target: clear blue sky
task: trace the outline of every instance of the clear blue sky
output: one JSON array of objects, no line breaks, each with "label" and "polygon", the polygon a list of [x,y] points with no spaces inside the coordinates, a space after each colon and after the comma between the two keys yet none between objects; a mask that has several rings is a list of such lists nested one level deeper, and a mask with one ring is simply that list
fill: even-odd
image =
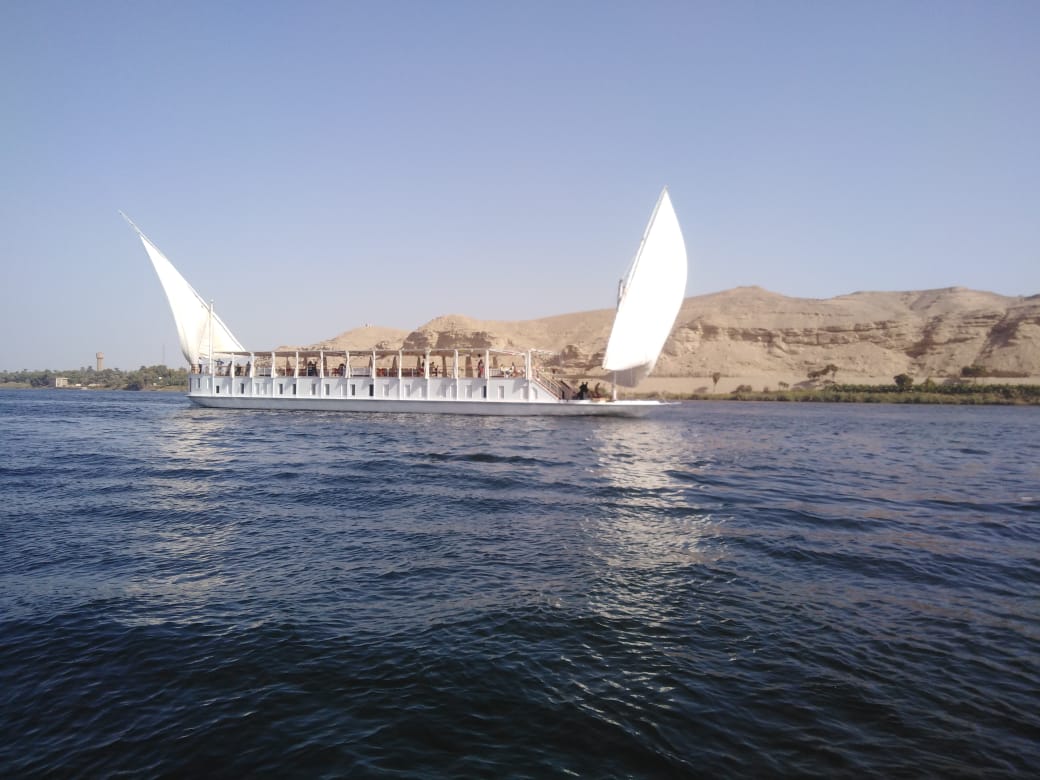
[{"label": "clear blue sky", "polygon": [[412,329],[443,313],[512,320],[609,307],[662,184],[669,185],[691,255],[690,296],[751,284],[793,296],[828,297],[859,290],[899,290],[962,286],[1015,295],[1040,293],[1040,2],[527,2],[59,2],[12,0],[0,4],[0,223],[2,369],[80,367],[104,350],[109,367],[182,362],[166,300],[137,238],[115,212],[126,210],[250,348],[316,341],[366,323]]}]

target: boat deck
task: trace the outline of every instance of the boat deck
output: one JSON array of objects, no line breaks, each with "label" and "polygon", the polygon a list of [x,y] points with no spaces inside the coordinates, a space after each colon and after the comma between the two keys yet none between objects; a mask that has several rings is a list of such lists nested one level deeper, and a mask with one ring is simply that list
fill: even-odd
[{"label": "boat deck", "polygon": [[492,350],[460,355],[459,351],[372,351],[361,353],[303,350],[288,352],[222,354],[212,364],[195,366],[189,378],[189,399],[205,407],[361,411],[401,411],[503,415],[533,414],[639,416],[660,403],[608,400],[602,392],[578,391],[537,363],[534,353],[497,352]]}]

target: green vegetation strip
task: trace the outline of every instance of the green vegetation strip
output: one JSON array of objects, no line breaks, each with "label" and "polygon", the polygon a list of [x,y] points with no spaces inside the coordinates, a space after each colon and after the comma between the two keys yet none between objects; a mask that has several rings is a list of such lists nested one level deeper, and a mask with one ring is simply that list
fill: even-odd
[{"label": "green vegetation strip", "polygon": [[752,391],[745,386],[729,394],[709,394],[703,393],[683,395],[670,394],[666,397],[677,400],[727,400],[750,401],[879,403],[948,404],[1040,405],[1040,385],[986,384],[955,383],[943,385],[927,382],[917,387],[902,388],[897,385],[829,385],[824,388]]},{"label": "green vegetation strip", "polygon": [[0,388],[40,388],[55,387],[55,378],[64,378],[70,388],[141,390],[172,390],[187,391],[188,383],[187,370],[183,368],[175,369],[160,365],[142,366],[136,370],[127,372],[117,369],[105,369],[99,372],[89,367],[64,371],[40,370],[0,371]]}]

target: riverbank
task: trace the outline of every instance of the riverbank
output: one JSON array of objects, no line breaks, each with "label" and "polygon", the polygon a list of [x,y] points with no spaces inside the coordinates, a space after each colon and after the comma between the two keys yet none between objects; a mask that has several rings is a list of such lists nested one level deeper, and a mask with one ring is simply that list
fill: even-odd
[{"label": "riverbank", "polygon": [[871,378],[853,383],[798,380],[794,377],[721,377],[716,385],[711,378],[667,377],[648,378],[630,397],[672,400],[765,401],[980,405],[1040,405],[1040,376],[1006,379],[981,377],[969,379],[942,379],[939,383],[928,378],[918,384],[905,379],[903,387],[897,386],[892,379]]}]

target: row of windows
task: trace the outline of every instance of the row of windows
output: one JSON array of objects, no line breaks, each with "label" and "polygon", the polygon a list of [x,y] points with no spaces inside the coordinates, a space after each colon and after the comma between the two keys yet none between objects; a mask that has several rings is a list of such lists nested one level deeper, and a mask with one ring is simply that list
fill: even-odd
[{"label": "row of windows", "polygon": [[[424,397],[425,388],[421,385],[413,386],[405,383],[402,388],[402,397],[406,398],[414,396],[420,398]],[[439,395],[443,398],[450,398],[451,385],[444,384],[439,387]],[[375,398],[375,385],[371,383],[362,384],[363,389],[367,387],[367,395]],[[387,384],[382,386],[382,397],[391,398],[391,385]],[[357,397],[357,383],[349,383],[349,397]],[[467,399],[473,399],[473,385],[465,385],[464,392]],[[505,386],[497,386],[497,398],[504,401],[505,395]],[[309,387],[311,396],[317,395],[319,384],[311,382]],[[255,395],[264,395],[265,383],[257,383]],[[277,385],[277,395],[285,395],[285,383],[280,381]],[[331,383],[325,383],[323,388],[325,397],[331,396]],[[246,382],[239,382],[239,395],[246,395]],[[291,395],[298,395],[298,383],[290,383]],[[486,399],[488,395],[487,385],[482,385],[481,397]],[[196,378],[196,389],[201,390],[202,378]],[[214,388],[216,394],[220,393],[222,385],[218,382]]]}]

